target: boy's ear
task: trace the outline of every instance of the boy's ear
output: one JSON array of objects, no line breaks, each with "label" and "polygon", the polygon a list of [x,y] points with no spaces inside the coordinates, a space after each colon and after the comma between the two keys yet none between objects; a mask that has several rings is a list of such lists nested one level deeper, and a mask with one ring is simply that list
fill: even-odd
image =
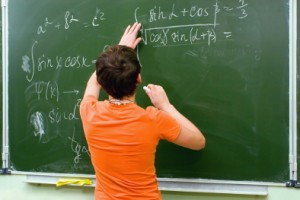
[{"label": "boy's ear", "polygon": [[143,83],[142,82],[141,74],[139,74],[137,78],[137,83],[139,84]]}]

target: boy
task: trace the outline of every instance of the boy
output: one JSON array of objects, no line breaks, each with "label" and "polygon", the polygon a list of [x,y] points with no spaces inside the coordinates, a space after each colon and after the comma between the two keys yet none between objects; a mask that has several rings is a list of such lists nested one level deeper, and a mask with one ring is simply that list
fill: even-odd
[{"label": "boy", "polygon": [[[118,45],[113,46],[109,48],[101,54],[96,63],[96,70],[89,79],[83,99],[80,106],[80,113],[85,134],[91,155],[91,159],[96,173],[96,177],[95,200],[160,200],[161,196],[158,187],[154,163],[156,147],[160,139],[165,139],[178,145],[195,150],[199,150],[205,147],[205,138],[197,127],[180,113],[171,105],[167,96],[164,90],[161,86],[150,84],[145,88],[146,92],[154,106],[150,106],[144,109],[135,104],[135,97],[138,85],[143,81],[140,74],[141,67],[136,54],[134,50],[141,40],[137,35],[141,25],[134,22],[133,26],[128,26],[123,35]],[[109,99],[104,101],[98,101],[100,89],[104,89],[109,94]]]}]

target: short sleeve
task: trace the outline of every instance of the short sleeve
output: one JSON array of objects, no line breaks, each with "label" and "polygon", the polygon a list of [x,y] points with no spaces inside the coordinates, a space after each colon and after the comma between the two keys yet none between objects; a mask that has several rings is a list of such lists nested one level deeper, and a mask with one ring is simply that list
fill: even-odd
[{"label": "short sleeve", "polygon": [[96,110],[96,104],[98,101],[98,100],[95,96],[89,95],[83,98],[80,105],[80,115],[83,123],[85,123],[87,121],[95,114]]},{"label": "short sleeve", "polygon": [[172,117],[168,114],[162,111],[158,110],[157,117],[156,116],[158,129],[160,136],[160,138],[163,139],[168,140],[166,141],[173,142],[177,138],[181,130],[181,127],[179,123]]}]

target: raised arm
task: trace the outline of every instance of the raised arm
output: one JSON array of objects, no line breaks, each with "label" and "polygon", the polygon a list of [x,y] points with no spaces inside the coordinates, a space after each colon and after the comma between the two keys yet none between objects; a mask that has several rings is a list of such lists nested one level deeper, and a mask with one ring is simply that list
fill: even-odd
[{"label": "raised arm", "polygon": [[176,144],[187,148],[195,150],[199,150],[204,148],[206,143],[205,138],[199,129],[189,120],[184,116],[170,103],[168,98],[167,95],[162,87],[157,85],[150,84],[146,87],[150,89],[149,90],[145,90],[151,101],[154,106],[159,109],[166,112],[167,113],[173,117],[181,126],[181,131],[179,135],[175,141],[173,142]]},{"label": "raised arm", "polygon": [[91,95],[96,97],[98,100],[99,96],[101,87],[99,83],[97,82],[96,73],[97,72],[94,72],[89,79],[85,90],[84,97]]},{"label": "raised arm", "polygon": [[139,37],[137,37],[139,31],[141,27],[141,24],[139,23],[135,23],[132,25],[128,25],[119,43],[119,45],[121,45],[129,47],[133,49],[135,49],[137,45],[138,45],[141,40],[141,38]]}]

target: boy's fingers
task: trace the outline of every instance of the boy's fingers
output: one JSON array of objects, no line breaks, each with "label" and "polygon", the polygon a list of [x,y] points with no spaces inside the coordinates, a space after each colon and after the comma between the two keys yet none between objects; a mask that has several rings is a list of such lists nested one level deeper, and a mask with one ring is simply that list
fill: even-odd
[{"label": "boy's fingers", "polygon": [[154,85],[153,84],[149,84],[146,86],[150,89],[153,89]]},{"label": "boy's fingers", "polygon": [[135,23],[134,30],[133,31],[137,33],[139,30],[141,26],[141,24],[139,23]]},{"label": "boy's fingers", "polygon": [[134,48],[137,46],[142,39],[143,38],[138,37],[140,38],[137,38],[134,44]]},{"label": "boy's fingers", "polygon": [[138,32],[141,26],[142,25],[138,23],[134,23],[130,29],[128,33],[129,34],[133,34],[137,35]]},{"label": "boy's fingers", "polygon": [[135,32],[134,31],[137,24],[136,21],[131,27],[129,30],[129,33]]},{"label": "boy's fingers", "polygon": [[131,25],[128,25],[124,32],[124,34],[127,34],[131,27]]}]

